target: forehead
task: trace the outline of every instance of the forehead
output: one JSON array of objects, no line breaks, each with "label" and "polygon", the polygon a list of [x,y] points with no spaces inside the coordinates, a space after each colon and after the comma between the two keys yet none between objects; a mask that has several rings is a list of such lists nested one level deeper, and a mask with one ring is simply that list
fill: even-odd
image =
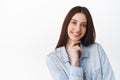
[{"label": "forehead", "polygon": [[81,13],[76,13],[72,18],[71,20],[82,21],[87,22],[87,18],[86,18],[85,14]]}]

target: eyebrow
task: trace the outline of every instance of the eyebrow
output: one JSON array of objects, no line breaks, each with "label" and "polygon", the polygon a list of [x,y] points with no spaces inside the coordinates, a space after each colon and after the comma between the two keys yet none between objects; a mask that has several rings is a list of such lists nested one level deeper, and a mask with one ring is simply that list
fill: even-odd
[{"label": "eyebrow", "polygon": [[[72,20],[75,21],[79,21],[75,19],[71,19],[72,22]],[[88,23],[86,22],[81,22],[84,23]]]},{"label": "eyebrow", "polygon": [[70,20],[77,21],[76,19],[72,19]]}]

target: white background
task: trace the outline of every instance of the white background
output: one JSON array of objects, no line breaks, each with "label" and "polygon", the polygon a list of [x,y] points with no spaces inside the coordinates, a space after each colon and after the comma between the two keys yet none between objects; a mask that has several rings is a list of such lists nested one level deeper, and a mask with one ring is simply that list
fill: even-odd
[{"label": "white background", "polygon": [[120,80],[120,61],[119,63],[120,55],[120,34],[120,9],[119,11],[120,5],[120,1],[118,0],[65,0],[58,0],[60,1],[54,0],[4,0],[0,0],[0,80],[52,80],[51,75],[50,75],[46,65],[46,55],[53,51],[57,43],[61,29],[61,28],[64,18],[69,10],[74,6],[80,5],[82,6],[86,6],[90,11],[93,18],[97,36],[96,41],[102,45],[106,53],[113,68],[116,78],[116,80]]}]

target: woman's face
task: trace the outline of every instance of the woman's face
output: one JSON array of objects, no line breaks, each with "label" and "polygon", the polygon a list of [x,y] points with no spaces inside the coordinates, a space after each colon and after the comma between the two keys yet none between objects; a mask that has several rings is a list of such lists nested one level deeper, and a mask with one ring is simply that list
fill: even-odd
[{"label": "woman's face", "polygon": [[71,41],[78,41],[85,35],[86,31],[87,21],[86,16],[82,13],[76,13],[72,18],[70,21],[70,23],[69,23],[67,31],[68,35],[68,39]]}]

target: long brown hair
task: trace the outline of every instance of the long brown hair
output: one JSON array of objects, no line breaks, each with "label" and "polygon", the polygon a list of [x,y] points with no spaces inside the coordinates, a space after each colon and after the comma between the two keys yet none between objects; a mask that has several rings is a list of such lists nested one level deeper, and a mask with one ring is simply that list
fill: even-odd
[{"label": "long brown hair", "polygon": [[63,46],[65,46],[67,42],[68,36],[67,29],[71,19],[76,13],[81,13],[85,14],[85,15],[87,19],[87,28],[86,26],[87,30],[86,28],[86,33],[82,39],[81,38],[81,43],[85,46],[87,46],[93,43],[94,43],[96,35],[94,26],[91,15],[89,11],[86,7],[76,6],[72,8],[68,13],[65,18],[63,23],[61,32],[59,40],[57,44],[56,48]]}]

